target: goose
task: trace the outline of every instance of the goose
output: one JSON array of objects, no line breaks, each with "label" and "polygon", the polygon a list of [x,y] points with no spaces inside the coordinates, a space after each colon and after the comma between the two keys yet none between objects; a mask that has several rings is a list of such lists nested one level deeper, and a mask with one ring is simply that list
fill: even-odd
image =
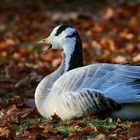
[{"label": "goose", "polygon": [[51,49],[63,49],[62,61],[59,67],[53,72],[45,77],[38,85],[35,92],[35,103],[38,110],[41,115],[49,119],[52,115],[56,114],[63,120],[70,119],[77,116],[78,117],[89,115],[99,115],[103,116],[106,115],[114,119],[120,118],[123,120],[140,120],[140,65],[136,64],[118,64],[98,63],[92,64],[85,66],[83,65],[82,44],[77,30],[73,26],[67,25],[59,25],[53,29],[48,37],[38,42],[40,44],[47,47],[46,52]]}]

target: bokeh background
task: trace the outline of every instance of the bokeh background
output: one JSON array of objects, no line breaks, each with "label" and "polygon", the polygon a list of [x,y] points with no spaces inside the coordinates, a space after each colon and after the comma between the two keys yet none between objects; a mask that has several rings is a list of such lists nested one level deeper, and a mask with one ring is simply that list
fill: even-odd
[{"label": "bokeh background", "polygon": [[46,75],[52,72],[57,68],[61,61],[61,51],[50,51],[45,55],[41,55],[41,50],[42,48],[36,45],[35,42],[49,35],[49,34],[55,26],[62,24],[68,24],[74,26],[78,31],[81,37],[83,46],[84,58],[84,65],[97,62],[116,63],[128,63],[126,62],[139,63],[140,61],[140,0],[100,0],[102,1],[94,0],[70,0],[53,0],[55,1],[47,0],[32,0],[28,1],[20,0],[1,0],[0,5],[0,98],[7,97],[14,95],[22,95],[28,98],[33,97],[35,89],[39,81]]},{"label": "bokeh background", "polygon": [[99,62],[104,63],[140,63],[140,0],[0,0],[0,139],[7,140],[11,139],[20,140],[28,139],[29,140],[44,139],[57,137],[57,139],[62,139],[65,137],[69,137],[69,139],[78,139],[79,136],[83,135],[88,136],[93,134],[93,136],[97,135],[97,139],[106,139],[106,137],[110,139],[127,139],[140,134],[140,123],[134,124],[130,122],[124,122],[120,119],[114,122],[106,120],[99,120],[94,116],[92,117],[88,116],[82,120],[69,120],[71,121],[62,123],[60,118],[56,115],[52,116],[52,120],[48,121],[42,117],[36,110],[34,102],[34,93],[37,85],[43,77],[55,70],[61,62],[61,55],[62,51],[52,50],[42,56],[42,47],[37,45],[36,42],[48,36],[54,27],[61,24],[68,24],[74,26],[78,31],[82,41],[84,57],[84,64],[86,65]]}]

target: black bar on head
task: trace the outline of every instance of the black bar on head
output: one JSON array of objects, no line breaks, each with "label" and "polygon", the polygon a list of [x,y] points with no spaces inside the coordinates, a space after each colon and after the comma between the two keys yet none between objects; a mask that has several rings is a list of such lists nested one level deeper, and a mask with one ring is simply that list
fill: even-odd
[{"label": "black bar on head", "polygon": [[58,29],[55,35],[57,36],[63,31],[67,28],[69,27],[73,27],[69,25],[61,25]]}]

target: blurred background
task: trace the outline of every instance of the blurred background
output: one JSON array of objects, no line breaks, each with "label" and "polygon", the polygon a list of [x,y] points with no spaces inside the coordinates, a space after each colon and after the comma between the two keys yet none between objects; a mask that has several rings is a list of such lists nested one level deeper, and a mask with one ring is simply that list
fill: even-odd
[{"label": "blurred background", "polygon": [[40,80],[46,75],[52,72],[57,68],[61,61],[61,52],[55,51],[54,50],[49,52],[45,55],[41,55],[41,47],[35,45],[35,42],[48,36],[54,27],[60,24],[68,24],[74,26],[78,31],[81,37],[83,46],[84,58],[84,65],[97,62],[116,63],[125,63],[129,62],[136,63],[140,63],[140,0],[99,0],[70,0],[32,0],[28,1],[22,0],[1,0],[0,5],[0,99],[14,95],[22,95],[27,98],[34,96],[34,92],[37,85]]}]

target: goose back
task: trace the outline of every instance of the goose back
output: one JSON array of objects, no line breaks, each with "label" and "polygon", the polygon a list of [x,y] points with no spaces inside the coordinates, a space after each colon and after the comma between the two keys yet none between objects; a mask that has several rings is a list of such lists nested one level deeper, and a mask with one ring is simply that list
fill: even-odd
[{"label": "goose back", "polygon": [[117,65],[111,64],[100,64],[96,63],[98,64],[94,64],[79,68],[70,71],[61,76],[54,84],[53,89],[52,87],[53,92],[57,89],[61,89],[61,94],[65,94],[69,92],[78,91],[79,91],[85,88],[91,89],[95,89],[100,91],[107,97],[109,97],[120,103],[127,103],[140,102],[140,70],[139,72],[140,66],[127,65],[115,64]]}]

